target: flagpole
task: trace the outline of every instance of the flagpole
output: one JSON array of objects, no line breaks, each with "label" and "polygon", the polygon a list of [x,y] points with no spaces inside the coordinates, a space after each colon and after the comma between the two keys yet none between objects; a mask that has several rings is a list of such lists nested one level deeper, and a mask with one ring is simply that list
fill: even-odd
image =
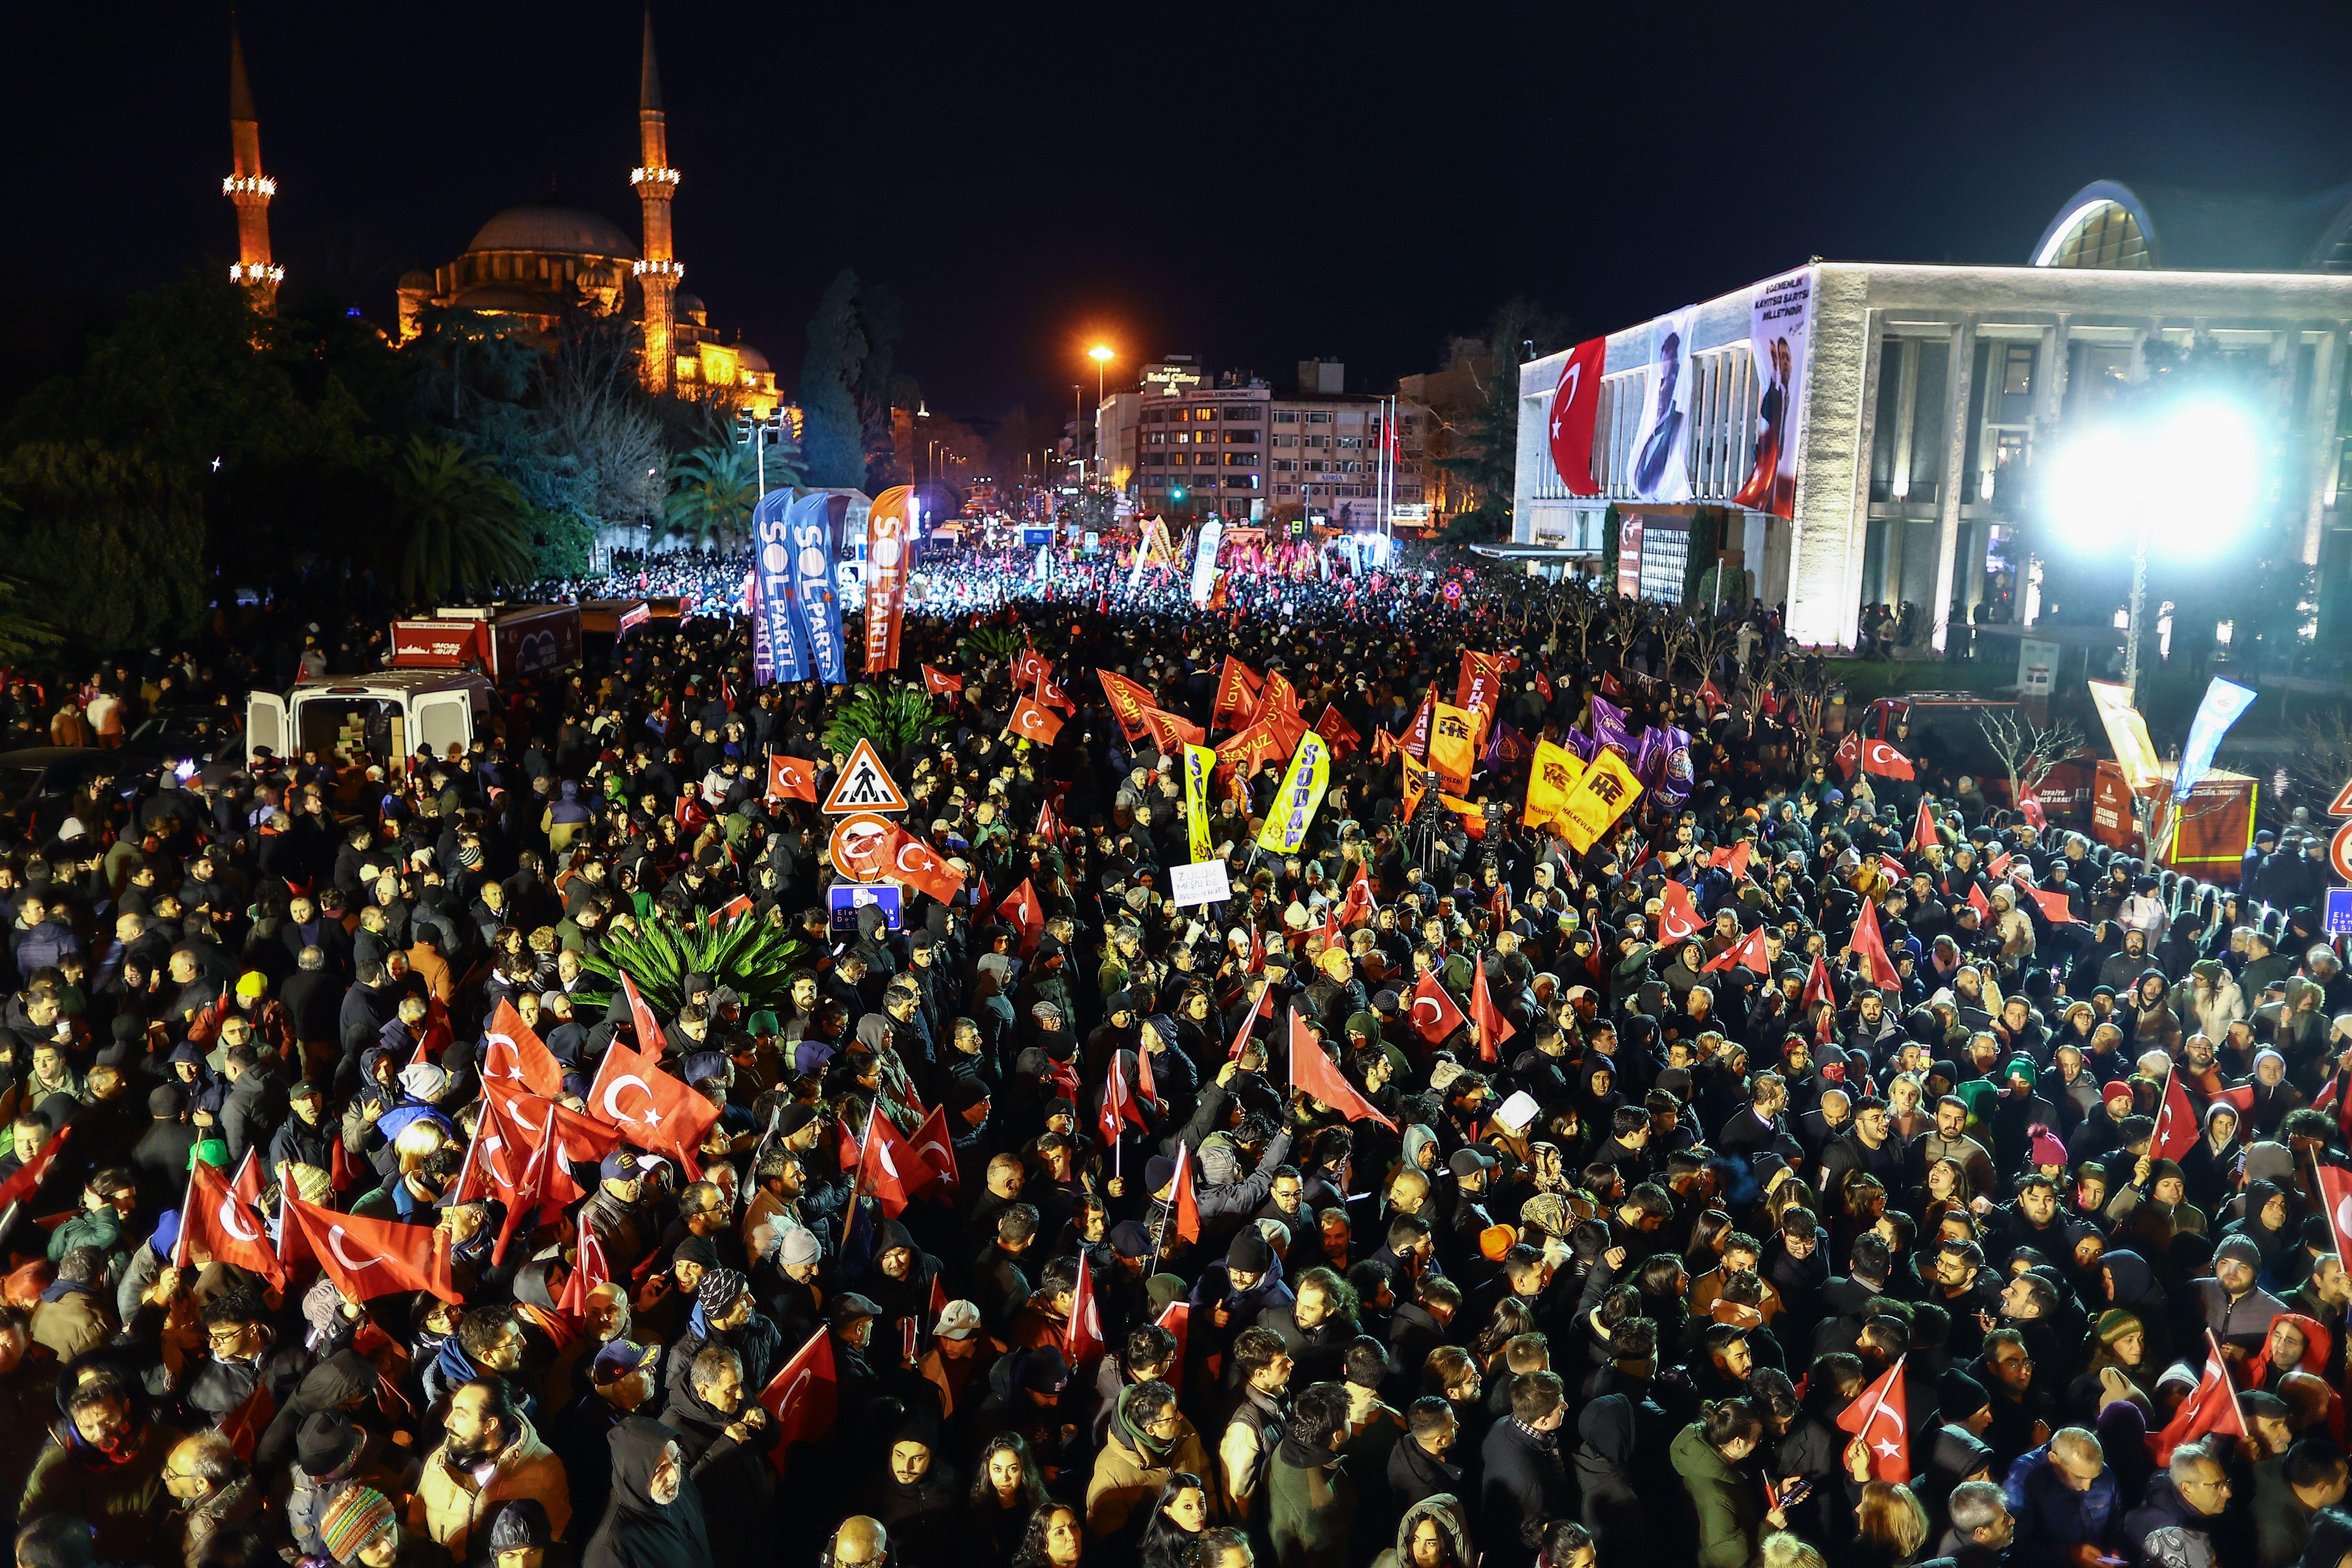
[{"label": "flagpole", "polygon": [[845,1248],[854,1225],[866,1150],[873,1135],[874,1121],[878,1107],[878,1093],[870,1103],[867,1127],[859,1143],[859,1156],[852,1173],[852,1185],[845,1207],[844,1229],[840,1245]]},{"label": "flagpole", "polygon": [[[1907,1352],[1899,1356],[1887,1376],[1881,1381],[1878,1395],[1858,1435],[1864,1441],[1866,1452],[1868,1447],[1867,1435],[1885,1404],[1888,1392],[1899,1383],[1903,1367],[1907,1361]],[[1906,1441],[1907,1446],[1908,1436],[1906,1421]]]},{"label": "flagpole", "polygon": [[2251,1435],[2251,1429],[2245,1421],[2235,1384],[2213,1331],[2209,1325],[2207,1335],[2210,1353],[2221,1373],[2221,1381],[2228,1392],[2241,1435]]},{"label": "flagpole", "polygon": [[[193,1190],[196,1163],[192,1157],[181,1215],[181,1225],[174,1245],[173,1265],[175,1268],[185,1266],[189,1226],[193,1211]],[[0,1235],[5,1235],[13,1225],[16,1205],[12,1203],[6,1215],[0,1217]]]}]

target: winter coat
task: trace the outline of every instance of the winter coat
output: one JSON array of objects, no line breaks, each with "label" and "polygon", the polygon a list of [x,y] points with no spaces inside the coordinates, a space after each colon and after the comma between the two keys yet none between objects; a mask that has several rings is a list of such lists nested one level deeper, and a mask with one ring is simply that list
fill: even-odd
[{"label": "winter coat", "polygon": [[1600,1568],[1626,1568],[1642,1562],[1648,1531],[1643,1501],[1637,1495],[1633,1469],[1637,1434],[1633,1404],[1625,1395],[1612,1394],[1592,1400],[1579,1415],[1572,1467],[1581,1503],[1581,1521],[1593,1537]]},{"label": "winter coat", "polygon": [[54,1511],[77,1515],[93,1527],[93,1552],[101,1562],[148,1563],[155,1561],[154,1540],[171,1516],[173,1504],[161,1476],[169,1455],[185,1436],[175,1428],[150,1424],[135,1456],[120,1463],[109,1462],[84,1446],[68,1419],[60,1418],[34,1468],[16,1516],[26,1521]]},{"label": "winter coat", "polygon": [[1207,1454],[1190,1420],[1180,1416],[1179,1435],[1156,1458],[1148,1450],[1154,1443],[1139,1428],[1150,1414],[1137,1410],[1137,1386],[1131,1386],[1119,1395],[1104,1447],[1097,1455],[1085,1499],[1087,1533],[1090,1542],[1098,1544],[1121,1535],[1135,1514],[1147,1515],[1171,1475],[1178,1470],[1202,1477],[1210,1475]]},{"label": "winter coat", "polygon": [[782,1436],[775,1422],[765,1422],[740,1445],[726,1433],[734,1418],[710,1405],[688,1384],[672,1401],[660,1421],[675,1433],[693,1483],[705,1496],[726,1499],[727,1506],[707,1515],[705,1523],[715,1559],[720,1563],[751,1562],[772,1551],[774,1472],[768,1456]]},{"label": "winter coat", "polygon": [[682,1478],[678,1495],[667,1504],[654,1501],[650,1490],[652,1474],[675,1434],[656,1421],[634,1416],[616,1424],[608,1440],[612,1455],[612,1490],[604,1513],[582,1554],[583,1568],[709,1568],[717,1561],[709,1543],[702,1494],[691,1476]]},{"label": "winter coat", "polygon": [[1265,1485],[1270,1496],[1269,1531],[1277,1568],[1349,1568],[1350,1525],[1356,1511],[1356,1488],[1335,1455],[1307,1455],[1286,1437],[1266,1467]]},{"label": "winter coat", "polygon": [[2063,1568],[2074,1548],[2086,1543],[2110,1549],[2120,1532],[2122,1512],[2113,1469],[2104,1470],[2086,1491],[2074,1491],[2051,1463],[2047,1444],[2020,1456],[2011,1466],[2002,1487],[2010,1511],[2017,1518],[2016,1533],[2009,1561],[2018,1568]]},{"label": "winter coat", "polygon": [[428,1456],[408,1511],[408,1527],[446,1547],[455,1559],[466,1559],[469,1536],[477,1522],[492,1517],[503,1501],[533,1497],[546,1508],[554,1535],[561,1538],[572,1515],[569,1490],[562,1466],[526,1418],[518,1415],[520,1433],[495,1459],[493,1479],[477,1492],[461,1484],[448,1457],[446,1443]]},{"label": "winter coat", "polygon": [[2122,1531],[2125,1546],[2136,1561],[2162,1568],[2213,1568],[2214,1557],[2211,1529],[2219,1518],[2195,1513],[2180,1496],[2168,1470],[2158,1469],[2149,1478],[2141,1504],[2124,1515]]},{"label": "winter coat", "polygon": [[1437,1493],[1413,1503],[1405,1511],[1397,1530],[1394,1543],[1374,1559],[1370,1568],[1412,1568],[1411,1542],[1423,1519],[1433,1520],[1451,1540],[1454,1562],[1466,1566],[1476,1561],[1476,1552],[1472,1541],[1465,1506],[1459,1499],[1448,1493]]},{"label": "winter coat", "polygon": [[1542,1516],[1566,1514],[1572,1496],[1558,1432],[1538,1436],[1507,1415],[1488,1430],[1481,1449],[1482,1467],[1478,1534],[1485,1542],[1485,1563],[1491,1568],[1532,1568],[1537,1551],[1523,1541],[1524,1526]]},{"label": "winter coat", "polygon": [[1744,1568],[1756,1550],[1760,1516],[1755,1489],[1748,1478],[1732,1468],[1693,1423],[1674,1436],[1669,1451],[1674,1468],[1681,1476],[1697,1521],[1697,1568]]}]

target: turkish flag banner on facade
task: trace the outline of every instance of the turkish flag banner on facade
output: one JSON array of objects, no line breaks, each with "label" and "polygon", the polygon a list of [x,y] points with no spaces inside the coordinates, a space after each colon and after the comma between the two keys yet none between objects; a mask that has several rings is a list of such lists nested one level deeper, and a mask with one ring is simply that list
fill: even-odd
[{"label": "turkish flag banner on facade", "polygon": [[639,1148],[677,1158],[692,1179],[700,1179],[699,1145],[719,1116],[707,1100],[660,1067],[658,1056],[633,1051],[615,1038],[608,1048],[586,1100],[590,1115],[618,1130]]},{"label": "turkish flag banner on facade", "polygon": [[417,1226],[345,1214],[313,1205],[289,1194],[282,1199],[285,1222],[281,1248],[299,1239],[342,1293],[360,1301],[399,1292],[425,1290],[456,1306],[465,1304],[453,1280],[447,1236],[435,1226]]},{"label": "turkish flag banner on facade", "polygon": [[964,689],[961,677],[941,671],[928,664],[922,664],[920,668],[928,694],[934,696],[959,693]]},{"label": "turkish flag banner on facade", "polygon": [[821,1327],[778,1373],[760,1396],[760,1403],[778,1426],[779,1440],[768,1456],[778,1474],[783,1473],[791,1447],[797,1442],[820,1443],[832,1433],[837,1412],[837,1377],[829,1329]]},{"label": "turkish flag banner on facade", "polygon": [[950,902],[963,888],[963,877],[953,870],[930,845],[893,824],[886,829],[882,850],[886,874],[943,904]]},{"label": "turkish flag banner on facade", "polygon": [[484,1047],[479,1071],[484,1080],[502,1080],[525,1089],[541,1098],[553,1100],[562,1094],[562,1072],[560,1065],[510,1003],[502,996],[484,1035]]},{"label": "turkish flag banner on facade", "polygon": [[1874,1479],[1906,1485],[1912,1477],[1906,1401],[1902,1377],[1906,1358],[1900,1357],[1884,1374],[1862,1390],[1835,1422],[1840,1428],[1859,1436],[1868,1450],[1871,1473]]},{"label": "turkish flag banner on facade", "polygon": [[1007,723],[1007,731],[1017,738],[1045,745],[1054,744],[1064,721],[1026,696],[1018,700]]},{"label": "turkish flag banner on facade", "polygon": [[1291,1087],[1338,1110],[1349,1121],[1370,1120],[1396,1131],[1396,1124],[1369,1103],[1352,1085],[1307,1031],[1303,1019],[1294,1011],[1291,1016],[1290,1038]]},{"label": "turkish flag banner on facade", "polygon": [[187,1265],[193,1255],[206,1260],[230,1264],[262,1276],[282,1289],[287,1280],[283,1263],[270,1248],[263,1223],[247,1198],[240,1194],[216,1168],[200,1161],[192,1167],[173,1260],[175,1267]]},{"label": "turkish flag banner on facade", "polygon": [[818,799],[815,778],[815,764],[805,759],[777,754],[769,759],[767,795],[768,799],[798,799],[815,805]]},{"label": "turkish flag banner on facade", "polygon": [[1601,493],[1601,484],[1593,475],[1592,453],[1598,403],[1605,365],[1606,338],[1588,340],[1569,352],[1549,411],[1547,435],[1549,451],[1561,484],[1571,495],[1592,496]]},{"label": "turkish flag banner on facade", "polygon": [[1517,1030],[1499,1012],[1492,1002],[1487,984],[1486,964],[1474,963],[1475,975],[1470,1011],[1471,1019],[1477,1028],[1481,1058],[1490,1063],[1499,1061],[1499,1048],[1515,1036]]},{"label": "turkish flag banner on facade", "polygon": [[2168,1464],[2177,1447],[2214,1433],[2245,1436],[2247,1429],[2227,1364],[2210,1329],[2207,1332],[2209,1353],[2197,1386],[2177,1410],[2171,1419],[2150,1441],[2158,1465]]},{"label": "turkish flag banner on facade", "polygon": [[1416,984],[1410,1012],[1411,1022],[1415,1030],[1433,1046],[1441,1044],[1466,1021],[1460,1008],[1438,982],[1433,971],[1424,971]]}]

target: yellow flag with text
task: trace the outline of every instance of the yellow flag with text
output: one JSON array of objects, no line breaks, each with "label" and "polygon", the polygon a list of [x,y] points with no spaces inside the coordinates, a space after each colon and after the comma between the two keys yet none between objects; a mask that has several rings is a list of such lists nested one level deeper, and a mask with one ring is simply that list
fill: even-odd
[{"label": "yellow flag with text", "polygon": [[1185,744],[1182,751],[1187,821],[1192,861],[1196,864],[1210,859],[1211,839],[1208,785],[1217,761],[1215,751],[1205,746]]},{"label": "yellow flag with text", "polygon": [[1458,794],[1466,793],[1475,761],[1478,719],[1469,710],[1440,702],[1436,703],[1430,734],[1427,761],[1450,788]]},{"label": "yellow flag with text", "polygon": [[1328,784],[1329,752],[1324,739],[1309,730],[1302,737],[1256,841],[1259,847],[1272,853],[1289,855],[1301,846]]},{"label": "yellow flag with text", "polygon": [[1523,820],[1530,827],[1539,827],[1558,818],[1570,793],[1587,772],[1586,764],[1572,752],[1552,742],[1538,741],[1532,762]]},{"label": "yellow flag with text", "polygon": [[1587,852],[1641,796],[1642,787],[1621,756],[1606,748],[1597,753],[1591,764],[1569,793],[1557,818],[1559,828],[1576,852]]}]

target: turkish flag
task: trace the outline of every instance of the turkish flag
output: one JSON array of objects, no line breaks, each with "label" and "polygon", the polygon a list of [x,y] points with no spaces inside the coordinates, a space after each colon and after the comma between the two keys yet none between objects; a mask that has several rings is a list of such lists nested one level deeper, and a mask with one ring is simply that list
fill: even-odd
[{"label": "turkish flag", "polygon": [[618,1130],[637,1147],[677,1158],[690,1178],[700,1179],[699,1146],[719,1114],[704,1097],[659,1067],[659,1056],[630,1050],[616,1038],[608,1048],[587,1098],[589,1115]]},{"label": "turkish flag", "polygon": [[2322,1164],[2315,1167],[2319,1191],[2336,1239],[2338,1258],[2352,1255],[2352,1171],[2331,1165]]},{"label": "turkish flag", "polygon": [[624,969],[620,976],[639,1051],[657,1058],[666,1047],[666,1035],[657,1019],[635,985],[633,978]]},{"label": "turkish flag", "polygon": [[2199,1118],[2176,1071],[2168,1071],[2163,1099],[2158,1110],[2150,1152],[2152,1157],[2178,1161],[2197,1145],[2201,1131]]},{"label": "turkish flag", "polygon": [[1733,945],[1702,965],[1702,972],[1726,971],[1739,963],[1760,974],[1769,973],[1769,961],[1765,942],[1765,928],[1759,926]]},{"label": "turkish flag", "polygon": [[[586,1196],[571,1173],[572,1152],[577,1146],[583,1156],[599,1159],[619,1144],[619,1134],[549,1100],[510,1090],[487,1092],[467,1163],[459,1184],[461,1201],[490,1191],[501,1199],[507,1211],[493,1253],[493,1263],[501,1262],[508,1243],[525,1217],[551,1209],[559,1212]],[[561,1115],[594,1131],[589,1137],[565,1137]]]},{"label": "turkish flag", "polygon": [[1349,926],[1370,920],[1377,911],[1377,904],[1369,879],[1366,864],[1360,860],[1342,903],[1342,924]]},{"label": "turkish flag", "polygon": [[1923,796],[1918,808],[1911,846],[1915,850],[1923,850],[1940,842],[1939,835],[1929,801]]},{"label": "turkish flag", "polygon": [[753,900],[747,895],[739,895],[725,905],[706,915],[705,924],[708,929],[717,930],[723,925],[730,925],[754,909]]},{"label": "turkish flag", "polygon": [[1025,879],[999,905],[997,912],[1007,920],[1021,934],[1020,948],[1024,958],[1033,953],[1044,931],[1045,919],[1041,904],[1029,879]]},{"label": "turkish flag", "polygon": [[928,694],[936,695],[960,693],[964,687],[961,677],[941,671],[928,664],[921,664],[920,668]]},{"label": "turkish flag", "polygon": [[1850,731],[1836,749],[1832,758],[1846,778],[1851,778],[1862,762],[1863,742],[1859,731]]},{"label": "turkish flag", "polygon": [[1175,1173],[1171,1178],[1170,1204],[1171,1219],[1176,1234],[1188,1243],[1197,1243],[1202,1233],[1197,1200],[1197,1192],[1190,1145],[1180,1141]]},{"label": "turkish flag", "polygon": [[1828,1002],[1834,1009],[1836,1002],[1827,967],[1821,954],[1816,953],[1812,958],[1805,986],[1800,1001],[1801,1010],[1809,1010],[1816,1001]]},{"label": "turkish flag", "polygon": [[963,880],[929,844],[893,824],[888,826],[884,838],[883,858],[887,875],[944,904],[950,902],[963,887]]},{"label": "turkish flag", "polygon": [[1725,869],[1735,882],[1748,875],[1753,854],[1753,844],[1748,840],[1743,839],[1728,847],[1720,847],[1710,853],[1706,862],[1711,868]]},{"label": "turkish flag", "polygon": [[1906,1358],[1900,1357],[1886,1372],[1860,1392],[1835,1423],[1840,1428],[1861,1437],[1868,1450],[1873,1479],[1897,1484],[1907,1484],[1912,1475],[1910,1460],[1911,1443],[1907,1426],[1907,1403],[1902,1378]]},{"label": "turkish flag", "polygon": [[1118,1053],[1114,1050],[1105,1082],[1103,1096],[1097,1117],[1097,1128],[1106,1147],[1114,1147],[1119,1143],[1122,1132],[1122,1123],[1131,1108],[1119,1063]]},{"label": "turkish flag", "polygon": [[1702,923],[1692,900],[1689,889],[1681,883],[1669,879],[1664,884],[1662,893],[1663,905],[1658,922],[1659,938],[1662,944],[1687,941],[1697,933]]},{"label": "turkish flag", "polygon": [[913,1198],[937,1180],[930,1167],[887,1119],[878,1116],[878,1108],[871,1107],[852,1189],[853,1201],[860,1194],[876,1197],[886,1217],[894,1218],[905,1211]]},{"label": "turkish flag", "polygon": [[2063,890],[2047,890],[2028,887],[2027,890],[2041,909],[2045,918],[2053,924],[2078,923],[2072,910],[2069,899]]},{"label": "turkish flag", "polygon": [[817,802],[814,763],[793,756],[776,755],[770,757],[767,793],[769,799],[799,799],[813,804]]},{"label": "turkish flag", "polygon": [[1176,1341],[1175,1371],[1171,1375],[1171,1382],[1181,1385],[1189,1338],[1190,1302],[1181,1300],[1171,1301],[1155,1321],[1156,1325],[1169,1330]]},{"label": "turkish flag", "polygon": [[760,1396],[760,1403],[778,1426],[779,1440],[769,1455],[772,1466],[782,1474],[790,1450],[796,1442],[820,1443],[831,1434],[837,1415],[837,1377],[829,1329],[822,1327],[779,1371]]},{"label": "turkish flag", "polygon": [[1007,731],[1016,737],[1046,745],[1053,744],[1062,727],[1063,721],[1028,698],[1024,697],[1018,700],[1007,723]]},{"label": "turkish flag", "polygon": [[1036,685],[1034,699],[1040,703],[1058,709],[1074,717],[1078,710],[1062,689],[1049,679],[1041,677]]},{"label": "turkish flag", "polygon": [[953,1150],[952,1135],[948,1123],[945,1104],[932,1109],[917,1130],[910,1145],[915,1155],[931,1172],[931,1181],[924,1186],[935,1186],[951,1202],[960,1188],[960,1178]]},{"label": "turkish flag", "polygon": [[1600,690],[1602,696],[1612,699],[1621,698],[1624,695],[1622,684],[1617,678],[1613,671],[1603,671],[1600,685]]},{"label": "turkish flag", "polygon": [[223,1418],[216,1430],[231,1441],[234,1452],[239,1459],[250,1462],[260,1436],[276,1415],[277,1407],[268,1384],[260,1381],[242,1403]]},{"label": "turkish flag", "polygon": [[2020,811],[2025,821],[2038,832],[2046,831],[2048,825],[2046,810],[2032,789],[2029,788],[2020,803]]},{"label": "turkish flag", "polygon": [[72,1129],[68,1126],[60,1129],[49,1138],[34,1157],[0,1183],[0,1211],[31,1194],[47,1175]]},{"label": "turkish flag", "polygon": [[2207,1332],[2209,1353],[2198,1384],[2167,1425],[2150,1441],[2158,1465],[2168,1464],[2175,1448],[2212,1433],[2246,1436],[2247,1429],[2225,1360],[2210,1329]]},{"label": "turkish flag", "polygon": [[1703,680],[1696,694],[1698,700],[1708,709],[1727,708],[1729,704],[1710,677]]},{"label": "turkish flag", "polygon": [[1568,353],[1548,417],[1548,448],[1560,483],[1571,495],[1590,496],[1601,493],[1601,483],[1594,478],[1592,458],[1597,408],[1605,364],[1606,338],[1595,338],[1582,342]]},{"label": "turkish flag", "polygon": [[583,1218],[578,1219],[574,1262],[557,1304],[558,1311],[576,1321],[585,1320],[589,1310],[588,1297],[596,1288],[610,1281],[611,1273],[600,1242]]},{"label": "turkish flag", "polygon": [[1395,1131],[1396,1124],[1364,1100],[1307,1030],[1303,1020],[1294,1010],[1291,1016],[1289,1044],[1290,1047],[1291,1087],[1341,1112],[1349,1121],[1372,1120]]},{"label": "turkish flag", "polygon": [[1906,781],[1915,778],[1913,764],[1889,742],[1878,740],[1865,740],[1861,751],[1863,771],[1870,774]]},{"label": "turkish flag", "polygon": [[1064,1352],[1073,1369],[1090,1362],[1098,1362],[1108,1349],[1090,1272],[1089,1254],[1081,1247],[1072,1310],[1065,1330]]},{"label": "turkish flag", "polygon": [[1909,873],[1902,862],[1891,855],[1881,853],[1878,857],[1879,866],[1893,880],[1899,883],[1906,879]]},{"label": "turkish flag", "polygon": [[1416,984],[1409,1016],[1414,1029],[1433,1047],[1442,1043],[1466,1021],[1459,1007],[1437,981],[1433,971],[1424,971]]},{"label": "turkish flag", "polygon": [[198,1161],[191,1170],[173,1258],[173,1266],[184,1266],[194,1252],[262,1276],[283,1290],[287,1278],[281,1259],[271,1250],[263,1223],[252,1205],[251,1198],[241,1194],[213,1166]]},{"label": "turkish flag", "polygon": [[1990,921],[1993,911],[1979,885],[1972,880],[1969,885],[1966,901],[1967,905],[1977,912],[1981,921]]},{"label": "turkish flag", "polygon": [[1887,952],[1878,923],[1874,900],[1865,898],[1849,938],[1849,947],[1862,960],[1865,975],[1874,984],[1887,988],[1900,988],[1900,977]]},{"label": "turkish flag", "polygon": [[[1255,1022],[1268,1012],[1271,1000],[1271,986],[1262,992],[1240,1023],[1229,1051],[1229,1060],[1237,1060],[1249,1040]],[[1262,954],[1255,953],[1255,931],[1253,927],[1254,954],[1258,961],[1252,965],[1253,971],[1262,966]]]},{"label": "turkish flag", "polygon": [[1253,974],[1262,973],[1265,967],[1266,954],[1264,941],[1264,933],[1261,928],[1255,924],[1250,927],[1250,946],[1246,972]]},{"label": "turkish flag", "polygon": [[453,1281],[447,1236],[435,1227],[337,1213],[287,1194],[282,1199],[285,1226],[280,1247],[288,1247],[298,1237],[341,1293],[360,1301],[404,1291],[426,1290],[456,1306],[465,1304]]},{"label": "turkish flag", "polygon": [[562,1094],[562,1075],[561,1067],[509,1002],[502,997],[484,1035],[484,1048],[479,1071],[484,1081],[501,1080],[525,1089],[541,1098],[553,1100]]},{"label": "turkish flag", "polygon": [[1497,1011],[1491,1001],[1484,963],[1474,963],[1474,985],[1469,1016],[1477,1028],[1481,1058],[1490,1063],[1499,1061],[1499,1048],[1516,1035],[1516,1029]]}]

